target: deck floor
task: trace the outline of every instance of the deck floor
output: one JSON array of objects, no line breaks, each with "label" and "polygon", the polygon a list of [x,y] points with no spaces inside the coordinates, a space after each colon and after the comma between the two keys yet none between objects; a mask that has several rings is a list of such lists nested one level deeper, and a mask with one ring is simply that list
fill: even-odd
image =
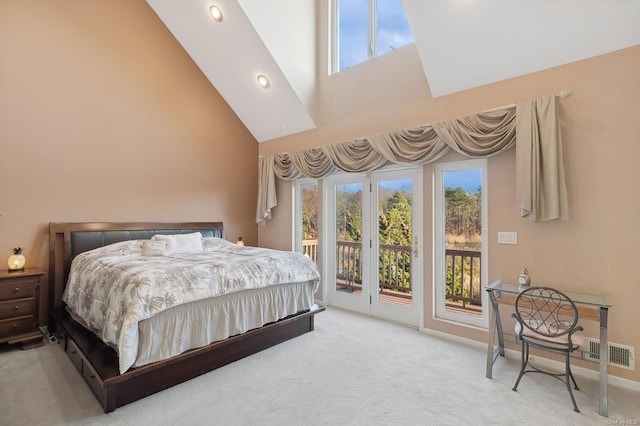
[{"label": "deck floor", "polygon": [[[391,290],[384,290],[379,293],[379,297],[381,301],[408,306],[412,306],[412,298],[410,294],[408,294]],[[471,305],[464,306],[460,303],[452,302],[448,301],[446,304],[446,310],[449,312],[453,312],[462,313],[480,317],[482,314],[482,307]],[[337,284],[337,291],[356,294],[357,295],[362,294],[362,285],[359,283],[349,284],[339,281]]]}]

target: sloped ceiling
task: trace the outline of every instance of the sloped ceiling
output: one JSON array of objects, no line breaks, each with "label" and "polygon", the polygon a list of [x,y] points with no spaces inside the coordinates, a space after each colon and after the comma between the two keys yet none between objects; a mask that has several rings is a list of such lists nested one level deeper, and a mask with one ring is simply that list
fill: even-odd
[{"label": "sloped ceiling", "polygon": [[415,39],[421,62],[433,96],[437,97],[580,60],[640,44],[640,2],[631,0],[405,0],[403,4]]},{"label": "sloped ceiling", "polygon": [[[437,97],[580,60],[640,44],[640,0],[402,0],[415,41],[419,57],[433,97]],[[152,8],[259,142],[265,141],[315,128],[313,98],[317,58],[316,49],[317,20],[316,0],[146,0]],[[221,23],[214,22],[209,15],[209,7],[213,4],[219,6],[225,16]],[[271,81],[270,89],[260,88],[255,81],[258,74],[267,75]],[[329,4],[330,0],[319,0],[319,8]]]},{"label": "sloped ceiling", "polygon": [[[260,142],[314,128],[315,124],[301,98],[304,88],[308,83],[297,78],[285,76],[284,71],[294,74],[296,70],[286,66],[281,54],[282,67],[267,47],[243,8],[243,4],[258,15],[262,9],[256,2],[231,0],[146,0],[149,4],[253,135]],[[257,21],[267,23],[262,27],[266,35],[271,34],[274,22],[269,20],[269,13],[256,17]],[[215,3],[223,12],[223,22],[214,22],[209,13],[209,9]],[[270,79],[270,86],[267,90],[257,85],[256,77],[260,74],[265,75]],[[275,44],[289,43],[293,45],[296,41],[289,36],[289,40],[273,38],[269,39]],[[303,0],[299,2],[313,6],[313,1]],[[291,0],[277,0],[284,3],[291,3]],[[303,67],[313,69],[314,63]],[[291,19],[290,14],[279,19]],[[297,82],[297,88],[292,87],[291,82]],[[280,25],[280,32],[288,26]],[[302,11],[299,6],[293,10]]]}]

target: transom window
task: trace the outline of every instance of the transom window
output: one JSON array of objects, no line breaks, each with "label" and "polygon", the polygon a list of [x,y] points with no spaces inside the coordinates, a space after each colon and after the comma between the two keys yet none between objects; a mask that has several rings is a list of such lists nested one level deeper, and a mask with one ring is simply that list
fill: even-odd
[{"label": "transom window", "polygon": [[401,0],[333,0],[333,45],[332,72],[338,72],[413,42],[413,36],[408,24]]}]

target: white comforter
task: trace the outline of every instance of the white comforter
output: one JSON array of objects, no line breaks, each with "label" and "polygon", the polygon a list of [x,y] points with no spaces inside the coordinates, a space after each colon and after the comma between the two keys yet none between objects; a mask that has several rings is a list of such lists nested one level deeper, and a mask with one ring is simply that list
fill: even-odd
[{"label": "white comforter", "polygon": [[320,276],[317,268],[310,259],[298,253],[251,247],[238,246],[219,238],[203,238],[204,252],[198,253],[147,257],[142,255],[142,240],[121,242],[79,254],[73,261],[63,299],[74,315],[108,344],[115,346],[118,352],[121,373],[132,366],[136,359],[138,344],[138,323],[174,306],[243,290],[295,282],[315,281],[317,290]]}]

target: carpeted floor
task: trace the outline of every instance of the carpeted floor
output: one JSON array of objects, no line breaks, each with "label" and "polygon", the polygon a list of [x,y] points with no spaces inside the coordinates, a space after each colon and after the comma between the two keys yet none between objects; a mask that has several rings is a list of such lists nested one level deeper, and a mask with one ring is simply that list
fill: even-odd
[{"label": "carpeted floor", "polygon": [[59,345],[50,344],[37,349],[21,351],[0,344],[0,424],[5,426],[34,425],[301,425],[445,425],[462,424],[485,425],[594,425],[640,424],[640,393],[609,386],[609,418],[598,416],[598,388],[596,382],[577,376],[581,391],[575,391],[580,413],[574,412],[563,384],[552,378],[539,375],[525,375],[516,393],[510,390],[517,375],[518,361],[507,358],[496,361],[493,381],[484,377],[485,349],[437,338],[409,328],[336,309],[330,308],[317,316],[314,331],[109,413],[105,414]]}]

